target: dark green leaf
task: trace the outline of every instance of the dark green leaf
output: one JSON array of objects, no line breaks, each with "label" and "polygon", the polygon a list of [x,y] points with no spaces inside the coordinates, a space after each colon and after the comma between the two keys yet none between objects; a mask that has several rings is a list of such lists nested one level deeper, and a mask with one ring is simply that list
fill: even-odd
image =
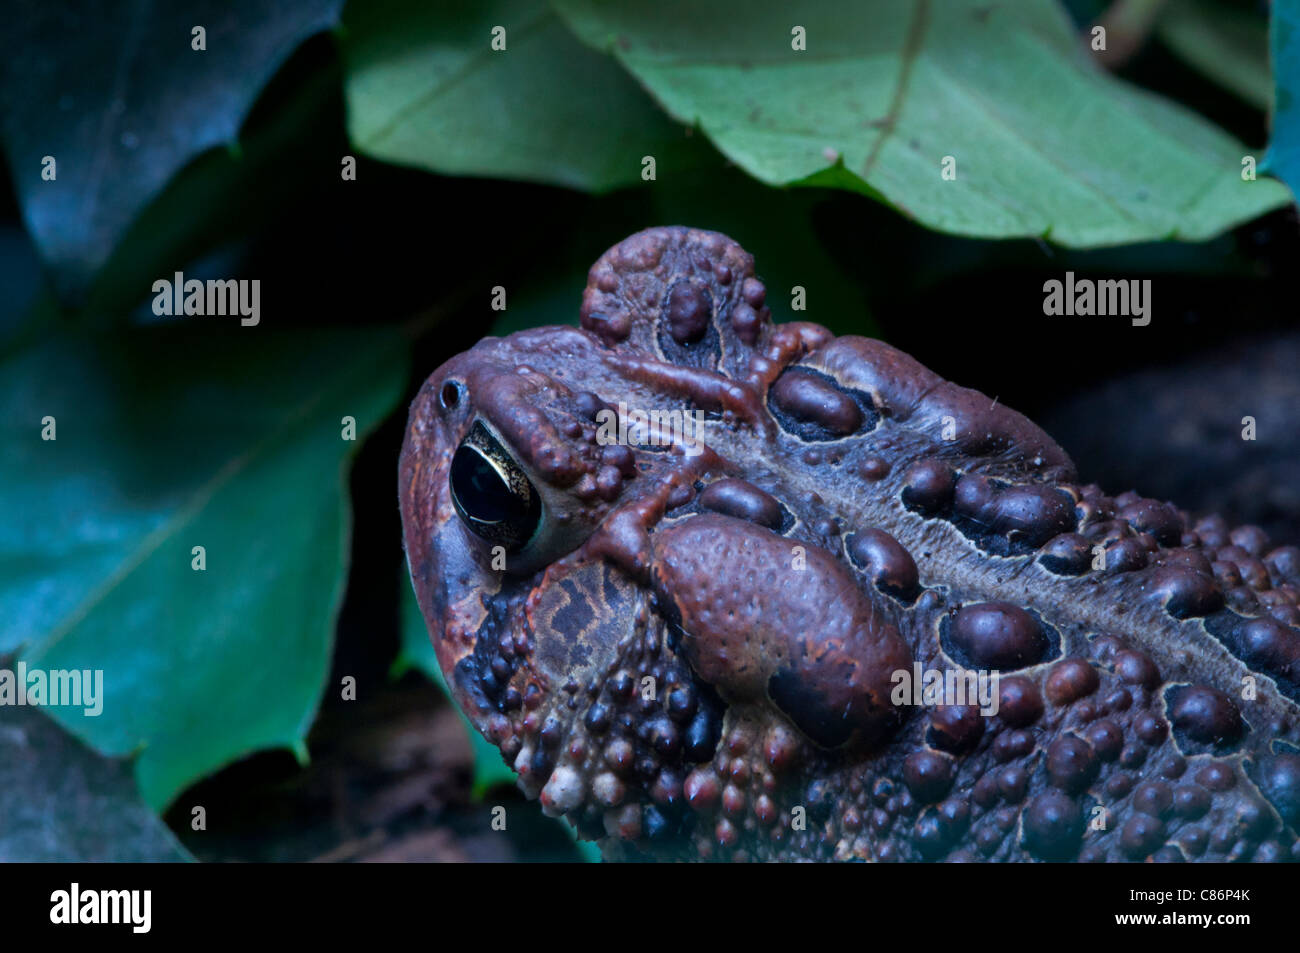
[{"label": "dark green leaf", "polygon": [[[336,24],[342,0],[306,0],[268,5],[257,0],[196,0],[182,5],[142,0],[104,0],[89,4],[63,0],[19,4],[7,14],[0,42],[0,133],[25,219],[65,298],[79,299],[127,227],[182,166],[210,147],[234,143],[240,126],[260,90],[303,38]],[[42,176],[44,156],[55,159],[58,178],[47,182]],[[206,29],[206,51],[192,49],[192,28]]]},{"label": "dark green leaf", "polygon": [[[231,262],[242,241],[267,233],[276,224],[300,215],[305,200],[324,191],[352,186],[340,181],[340,156],[347,151],[341,123],[340,70],[336,59],[326,68],[314,70],[281,88],[284,98],[241,130],[240,150],[209,150],[181,169],[126,229],[89,292],[85,313],[115,316],[128,313],[147,297],[153,280],[182,269],[192,271],[204,255]],[[228,277],[225,273],[194,277]]]},{"label": "dark green leaf", "polygon": [[[131,330],[106,339],[48,343],[11,356],[0,370],[0,404],[6,407],[0,446],[0,600],[3,648],[26,644],[23,660],[46,669],[103,669],[104,712],[96,718],[68,708],[47,709],[62,725],[106,755],[138,754],[137,777],[145,800],[159,808],[190,782],[254,749],[301,745],[324,685],[348,554],[346,464],[359,442],[342,440],[342,417],[355,417],[358,440],[390,411],[407,382],[405,347],[396,331],[249,330],[234,328]],[[54,417],[57,440],[42,440],[42,419]],[[192,569],[195,546],[205,546],[206,571]]]}]

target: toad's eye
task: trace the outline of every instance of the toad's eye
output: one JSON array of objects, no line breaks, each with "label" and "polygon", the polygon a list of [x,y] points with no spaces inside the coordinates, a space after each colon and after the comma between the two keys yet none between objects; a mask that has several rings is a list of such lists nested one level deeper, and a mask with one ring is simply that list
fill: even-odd
[{"label": "toad's eye", "polygon": [[454,454],[449,479],[453,502],[461,519],[474,534],[489,543],[503,546],[511,553],[523,548],[533,536],[540,522],[541,508],[538,493],[522,469],[491,432],[477,420]]}]

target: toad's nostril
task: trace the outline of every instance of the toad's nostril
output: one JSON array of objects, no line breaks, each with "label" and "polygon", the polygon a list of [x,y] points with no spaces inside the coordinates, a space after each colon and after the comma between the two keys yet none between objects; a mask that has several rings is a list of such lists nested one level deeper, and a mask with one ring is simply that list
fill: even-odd
[{"label": "toad's nostril", "polygon": [[442,410],[448,411],[454,408],[459,404],[461,396],[461,385],[455,381],[446,381],[440,390],[439,401]]}]

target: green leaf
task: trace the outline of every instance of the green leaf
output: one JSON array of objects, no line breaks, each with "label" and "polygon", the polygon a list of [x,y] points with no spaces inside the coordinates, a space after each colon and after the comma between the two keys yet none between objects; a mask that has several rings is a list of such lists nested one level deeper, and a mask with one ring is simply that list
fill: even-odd
[{"label": "green leaf", "polygon": [[1271,140],[1264,164],[1267,169],[1288,183],[1293,191],[1300,187],[1300,0],[1274,0],[1270,22],[1270,49],[1275,87]]},{"label": "green leaf", "polygon": [[[66,0],[43,0],[10,10],[0,37],[0,135],[27,226],[55,274],[57,288],[66,300],[79,301],[127,227],[180,168],[206,149],[233,141],[257,94],[302,39],[336,24],[342,0],[303,0],[290,4],[266,4],[256,0],[194,0],[184,5],[136,0],[105,0],[90,4]],[[206,29],[206,50],[193,50],[191,30],[198,25]],[[56,179],[43,179],[45,156],[55,159]]]},{"label": "green leaf", "polygon": [[[234,328],[171,327],[123,331],[111,337],[47,342],[12,355],[0,370],[0,404],[6,407],[0,438],[0,605],[3,647],[26,644],[22,660],[41,669],[103,670],[104,709],[98,717],[70,708],[48,708],[48,714],[105,755],[138,754],[135,773],[145,800],[161,809],[186,785],[254,749],[285,746],[300,751],[325,682],[348,556],[347,464],[363,435],[390,412],[407,383],[405,341],[396,331],[250,330]],[[358,441],[343,440],[343,417],[355,417]],[[42,440],[43,419],[54,417],[56,440]],[[196,546],[204,547],[206,570],[192,569]]]},{"label": "green leaf", "polygon": [[[344,50],[349,132],[355,146],[377,158],[442,173],[511,178],[600,191],[640,182],[643,156],[655,156],[658,174],[690,164],[698,148],[614,62],[577,42],[542,0],[455,0],[430,4],[425,0],[383,0],[350,4],[345,14]],[[505,50],[492,49],[493,27],[504,27]]]},{"label": "green leaf", "polygon": [[[451,696],[408,578],[403,578],[400,583],[402,591],[401,624],[401,645],[398,658],[393,667],[393,675],[398,676],[413,668],[426,675],[450,702]],[[472,797],[479,800],[491,789],[500,785],[514,785],[516,774],[505,762],[499,750],[472,727],[461,711],[457,708],[471,745],[473,757]]]},{"label": "green leaf", "polygon": [[[1126,85],[1091,63],[1082,42],[1054,0],[993,4],[978,0],[888,0],[858,5],[812,0],[793,9],[772,1],[747,5],[742,16],[732,5],[705,5],[676,0],[650,5],[556,0],[556,6],[578,35],[598,49],[611,51],[680,121],[696,123],[727,157],[764,182],[775,185],[812,184],[851,189],[883,199],[929,227],[961,235],[985,237],[1047,236],[1065,246],[1097,246],[1167,238],[1199,240],[1288,202],[1287,190],[1267,178],[1245,183],[1240,176],[1243,147],[1215,126],[1174,104]],[[792,27],[807,29],[807,51],[792,50]],[[946,182],[940,171],[946,156],[955,159],[956,179]]]}]

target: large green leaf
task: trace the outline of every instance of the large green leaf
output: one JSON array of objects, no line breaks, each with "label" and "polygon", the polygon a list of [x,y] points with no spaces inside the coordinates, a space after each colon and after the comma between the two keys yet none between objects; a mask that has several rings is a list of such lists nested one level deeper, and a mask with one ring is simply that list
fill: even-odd
[{"label": "large green leaf", "polygon": [[[105,339],[47,343],[12,355],[0,369],[0,512],[0,615],[6,622],[0,645],[25,647],[22,660],[42,669],[102,669],[104,682],[103,712],[97,718],[72,707],[47,710],[69,730],[106,755],[138,753],[137,778],[146,801],[160,808],[188,783],[253,749],[302,745],[326,677],[348,553],[346,464],[364,434],[390,411],[407,382],[405,349],[398,332],[245,329],[233,327],[133,329]],[[355,417],[357,441],[343,440],[343,417]],[[42,419],[54,417],[58,439],[42,440]],[[205,547],[206,570],[191,568],[195,546]]]},{"label": "large green leaf", "polygon": [[[346,8],[344,44],[349,133],[357,147],[378,158],[443,173],[514,178],[600,191],[641,181],[643,156],[654,155],[659,175],[690,162],[696,148],[680,126],[671,122],[614,62],[577,42],[542,0],[453,0],[431,4],[425,0],[366,0]],[[504,27],[506,50],[492,50],[493,27]]]},{"label": "large green leaf", "polygon": [[1300,0],[1274,0],[1270,22],[1270,50],[1275,88],[1272,118],[1272,137],[1265,163],[1268,169],[1288,183],[1294,190],[1300,188]]},{"label": "large green leaf", "polygon": [[[336,24],[342,0],[303,0],[269,5],[258,0],[195,0],[181,5],[141,0],[101,0],[91,4],[65,0],[15,4],[0,31],[0,135],[25,219],[65,298],[79,300],[129,224],[182,166],[207,148],[232,143],[258,92],[305,37]],[[206,50],[193,50],[192,28],[206,29]],[[50,182],[42,176],[46,155],[56,160],[57,177]]]},{"label": "large green leaf", "polygon": [[[831,0],[811,0],[794,8],[769,0],[743,7],[675,1],[619,4],[588,0],[555,0],[558,10],[585,41],[618,57],[677,119],[698,124],[725,155],[765,183],[834,185],[881,197],[927,226],[962,235],[989,237],[1044,236],[1067,246],[1095,246],[1166,238],[1203,239],[1289,201],[1286,190],[1273,180],[1242,181],[1242,146],[1212,125],[1177,105],[1128,86],[1095,66],[1055,0],[1024,0],[994,5],[981,0],[887,0],[851,5]],[[792,50],[792,28],[806,28],[807,51]],[[940,176],[945,156],[956,159],[955,181]]]}]

